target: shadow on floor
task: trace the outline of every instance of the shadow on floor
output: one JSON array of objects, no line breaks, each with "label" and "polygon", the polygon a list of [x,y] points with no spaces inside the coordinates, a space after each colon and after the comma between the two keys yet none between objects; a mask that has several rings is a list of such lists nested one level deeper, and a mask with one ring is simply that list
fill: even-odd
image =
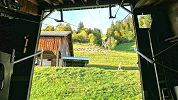
[{"label": "shadow on floor", "polygon": [[93,67],[107,70],[139,70],[139,68],[137,67],[132,67],[122,66],[120,69],[119,66],[115,66],[101,65],[90,64],[85,67]]}]

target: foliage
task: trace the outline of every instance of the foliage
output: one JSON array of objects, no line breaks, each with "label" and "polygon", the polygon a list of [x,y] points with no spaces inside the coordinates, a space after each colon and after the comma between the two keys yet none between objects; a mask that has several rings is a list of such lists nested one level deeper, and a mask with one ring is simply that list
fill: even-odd
[{"label": "foliage", "polygon": [[80,22],[78,26],[78,29],[77,29],[79,33],[84,27],[84,26],[83,22]]},{"label": "foliage", "polygon": [[80,34],[83,39],[87,40],[88,39],[88,35],[87,31],[83,30],[81,30]]},{"label": "foliage", "polygon": [[100,30],[101,29],[94,28],[94,30],[92,32],[96,38],[96,44],[101,46],[102,44],[102,39],[101,34],[102,34]]},{"label": "foliage", "polygon": [[63,25],[65,24],[58,24],[60,25],[56,26],[55,31],[72,31],[72,29],[70,25],[69,24]]},{"label": "foliage", "polygon": [[70,25],[71,24],[66,24],[66,30],[68,31],[72,31],[72,29]]},{"label": "foliage", "polygon": [[120,38],[121,34],[119,31],[114,31],[114,39],[118,40]]},{"label": "foliage", "polygon": [[78,33],[74,32],[72,35],[72,40],[75,42],[85,43],[88,42],[88,35],[84,30],[80,33]]},{"label": "foliage", "polygon": [[72,36],[72,40],[75,42],[80,42],[80,36],[75,32],[73,32]]},{"label": "foliage", "polygon": [[[121,49],[120,48],[119,46],[113,50],[106,50],[100,47],[92,45],[84,44],[74,44],[74,49],[80,48],[87,49],[96,49],[101,51],[96,52],[76,51],[74,52],[76,56],[86,56],[90,57],[90,62],[88,66],[83,68],[73,68],[69,67],[69,68],[46,67],[36,67],[33,79],[32,88],[30,98],[30,100],[141,100],[141,88],[139,78],[139,71],[137,70],[133,71],[125,70],[117,70],[117,67],[118,68],[120,61],[123,68],[127,67],[131,67],[135,66],[137,56],[135,53],[131,52],[124,52],[128,50],[123,49],[122,51],[117,51]],[[135,45],[132,43],[122,44],[123,48],[124,46],[128,48]],[[133,48],[129,48],[132,49],[133,51]]]},{"label": "foliage", "polygon": [[43,31],[54,31],[54,26],[50,25],[46,27]]},{"label": "foliage", "polygon": [[[100,29],[95,28],[93,29],[89,28],[85,28],[83,22],[81,22],[79,23],[77,31],[73,33],[72,37],[73,41],[73,42],[88,43],[94,44],[96,45],[105,47],[111,49],[115,47],[116,46],[121,43],[130,42],[134,40],[135,38],[133,24],[132,18],[130,16],[123,21],[124,22],[120,21],[116,21],[116,22],[111,24],[111,25],[107,30],[106,37],[103,41],[102,38],[102,31],[101,33]],[[70,25],[68,24],[60,24],[55,28],[55,30],[53,26],[47,26],[46,31],[48,30],[61,31],[72,31],[72,29]]]},{"label": "foliage", "polygon": [[111,45],[112,43],[111,48],[115,48],[113,47],[117,46],[117,40],[113,38],[111,38]]},{"label": "foliage", "polygon": [[89,34],[89,38],[90,44],[95,44],[97,40],[96,41],[96,37],[92,34]]},{"label": "foliage", "polygon": [[[81,23],[82,28],[77,28],[81,30],[76,30],[78,31],[74,34],[73,35],[73,41],[76,42],[85,43],[89,43],[99,45],[103,44],[102,43],[101,34],[102,34],[100,30],[96,28],[92,29],[84,28],[82,25]],[[90,35],[91,34],[93,35]]]},{"label": "foliage", "polygon": [[111,49],[115,47],[118,43],[119,42],[115,39],[113,38],[115,37],[110,37],[109,39],[108,37],[106,44],[106,48]]},{"label": "foliage", "polygon": [[72,29],[70,25],[71,24],[66,24],[66,25],[61,23],[60,24],[56,26],[56,28],[54,28],[54,26],[51,25],[47,26],[44,30],[43,28],[43,31],[72,31]]},{"label": "foliage", "polygon": [[[117,44],[122,43],[129,42],[133,41],[135,37],[134,34],[133,22],[131,17],[130,16],[123,21],[124,22],[118,21],[115,22],[117,23],[112,23],[110,27],[107,29],[107,34],[106,32],[107,39],[105,40],[108,45],[110,45],[110,49],[111,47],[114,48]],[[108,47],[107,45],[106,47]]]}]

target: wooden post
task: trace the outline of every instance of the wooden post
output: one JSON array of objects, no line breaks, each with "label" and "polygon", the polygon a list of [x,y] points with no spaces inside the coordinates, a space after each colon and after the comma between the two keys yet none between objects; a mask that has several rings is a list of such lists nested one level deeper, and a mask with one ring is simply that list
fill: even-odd
[{"label": "wooden post", "polygon": [[41,62],[40,61],[40,66],[43,66],[43,51],[40,56]]},{"label": "wooden post", "polygon": [[56,67],[59,66],[59,52],[57,48],[56,53]]},{"label": "wooden post", "polygon": [[[57,58],[56,60],[58,64],[59,67],[60,62],[59,64],[59,59],[61,59],[61,47],[63,46],[61,46],[63,43],[62,38],[59,38],[59,41],[61,42],[58,42],[57,55],[56,59]],[[60,54],[60,58],[59,56]]]}]

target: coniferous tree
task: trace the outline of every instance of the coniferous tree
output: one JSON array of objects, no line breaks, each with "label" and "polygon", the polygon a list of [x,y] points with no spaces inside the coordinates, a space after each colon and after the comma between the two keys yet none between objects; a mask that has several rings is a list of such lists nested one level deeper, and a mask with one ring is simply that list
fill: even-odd
[{"label": "coniferous tree", "polygon": [[80,32],[84,27],[84,26],[83,22],[80,22],[78,26],[78,27],[77,31]]}]

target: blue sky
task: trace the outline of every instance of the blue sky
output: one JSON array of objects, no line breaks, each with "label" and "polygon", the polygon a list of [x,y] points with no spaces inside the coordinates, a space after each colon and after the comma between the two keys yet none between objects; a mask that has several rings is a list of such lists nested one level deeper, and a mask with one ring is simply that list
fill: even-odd
[{"label": "blue sky", "polygon": [[[107,28],[109,28],[111,24],[113,19],[109,19],[109,8],[98,8],[100,9],[95,9],[79,10],[65,11],[63,12],[64,22],[66,22],[74,25],[71,25],[73,30],[76,30],[79,23],[79,22],[83,22],[85,27],[88,28],[97,28],[101,30],[105,35]],[[115,20],[114,18],[114,22],[118,20],[122,20],[128,13],[128,12],[121,8],[120,9],[117,14]],[[58,22],[56,22],[52,19],[48,18],[43,21],[42,29],[43,27],[44,29],[47,25],[51,25],[56,26],[60,23]],[[56,11],[48,17],[59,19],[60,19],[60,12]],[[117,10],[118,10],[119,6],[115,6],[117,7],[112,7],[112,13],[113,17],[115,15]],[[127,8],[129,8],[128,6]]]}]

